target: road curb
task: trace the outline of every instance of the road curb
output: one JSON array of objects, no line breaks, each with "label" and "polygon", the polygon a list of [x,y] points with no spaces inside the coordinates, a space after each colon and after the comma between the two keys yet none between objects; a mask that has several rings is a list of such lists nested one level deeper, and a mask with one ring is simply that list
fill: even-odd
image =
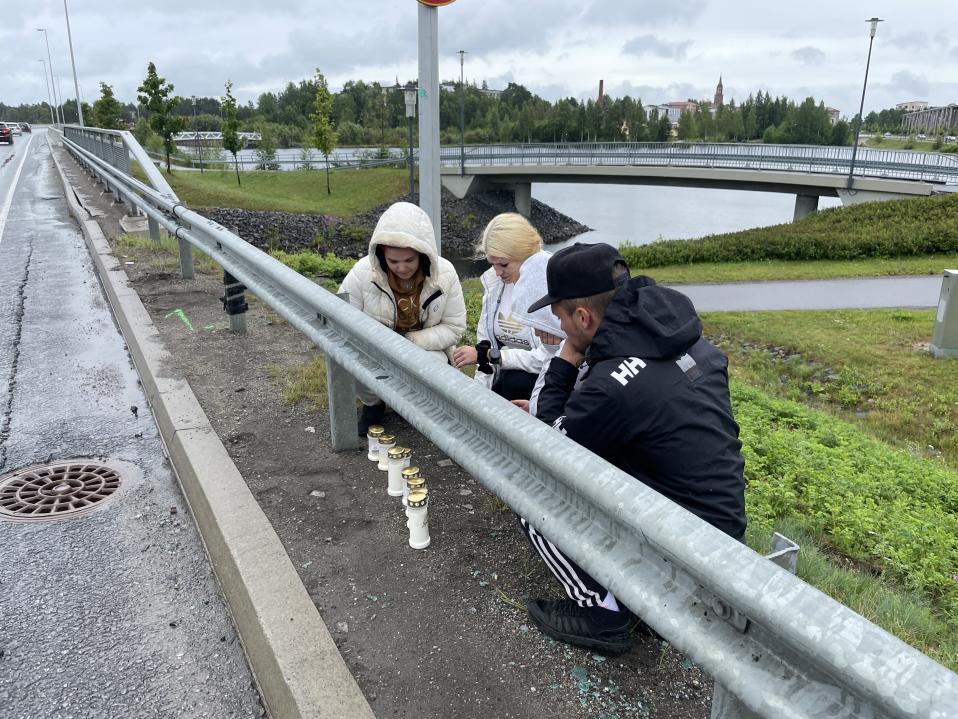
[{"label": "road curb", "polygon": [[121,265],[113,255],[99,225],[83,209],[55,154],[51,152],[65,191],[70,211],[78,222],[104,290],[131,355],[170,458],[223,591],[266,706],[274,719],[372,719],[375,715],[355,681],[279,539],[208,420],[186,380],[173,371],[171,357]]}]

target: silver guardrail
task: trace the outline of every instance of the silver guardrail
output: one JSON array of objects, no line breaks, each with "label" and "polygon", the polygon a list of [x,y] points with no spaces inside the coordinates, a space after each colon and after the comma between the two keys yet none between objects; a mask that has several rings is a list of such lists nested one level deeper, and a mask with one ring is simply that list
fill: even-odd
[{"label": "silver guardrail", "polygon": [[958,703],[958,676],[839,603],[749,549],[491,392],[476,392],[474,383],[461,372],[430,357],[426,352],[214,222],[144,185],[68,139],[63,142],[72,155],[171,233],[210,257],[320,348],[327,361],[332,442],[335,449],[357,447],[354,381],[367,385],[432,442],[542,532],[668,640],[716,680],[712,717],[745,719],[896,718],[944,719],[954,717]]},{"label": "silver guardrail", "polygon": [[[848,175],[851,163],[852,148],[843,146],[779,145],[769,144],[668,142],[664,143],[554,143],[470,146],[461,154],[459,147],[441,147],[440,157],[442,164],[458,166],[462,159],[465,166],[655,166],[769,170]],[[945,154],[860,148],[856,157],[855,176],[863,176],[958,184],[958,157]]]}]

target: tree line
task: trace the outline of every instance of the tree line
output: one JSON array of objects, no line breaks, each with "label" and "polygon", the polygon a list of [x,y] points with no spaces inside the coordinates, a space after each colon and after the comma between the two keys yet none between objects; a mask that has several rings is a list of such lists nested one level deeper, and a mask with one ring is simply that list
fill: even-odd
[{"label": "tree line", "polygon": [[[685,141],[759,141],[779,143],[850,144],[855,122],[839,121],[833,124],[823,103],[810,97],[799,102],[760,91],[737,104],[733,102],[713,109],[708,101],[692,99],[698,109],[683,113],[675,130],[664,113],[654,106],[644,107],[641,98],[606,96],[601,103],[593,99],[562,98],[551,103],[518,83],[510,83],[502,92],[493,92],[484,84],[448,82],[440,94],[440,125],[442,143],[455,144],[460,139],[460,101],[463,105],[465,142],[472,144],[503,142],[667,141],[674,135]],[[332,93],[329,117],[342,146],[405,146],[407,120],[401,82],[390,85],[360,80],[346,82],[340,92]],[[264,132],[279,148],[309,145],[317,88],[317,78],[288,83],[280,92],[264,92],[254,101],[236,105],[235,111],[240,130]],[[144,132],[153,110],[142,102],[122,103],[115,98],[110,84],[100,82],[101,97],[91,106],[83,105],[89,123],[108,128],[140,126]],[[221,131],[224,123],[222,98],[209,97],[181,98],[169,109],[170,116],[181,118],[183,130]],[[862,129],[867,132],[900,132],[903,111],[890,109],[867,114]],[[50,108],[46,103],[8,107],[0,103],[0,117],[14,121],[47,122]],[[74,101],[65,104],[67,122],[76,116]]]}]

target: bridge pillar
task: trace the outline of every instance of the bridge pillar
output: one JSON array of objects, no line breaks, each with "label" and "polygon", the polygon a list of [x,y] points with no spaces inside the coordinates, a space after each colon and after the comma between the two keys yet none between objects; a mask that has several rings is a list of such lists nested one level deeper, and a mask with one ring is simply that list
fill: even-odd
[{"label": "bridge pillar", "polygon": [[514,202],[517,212],[528,219],[531,218],[532,202],[531,187],[531,183],[518,183],[512,186],[514,194]]},{"label": "bridge pillar", "polygon": [[819,200],[819,195],[797,194],[795,204],[793,220],[799,220],[817,211]]}]

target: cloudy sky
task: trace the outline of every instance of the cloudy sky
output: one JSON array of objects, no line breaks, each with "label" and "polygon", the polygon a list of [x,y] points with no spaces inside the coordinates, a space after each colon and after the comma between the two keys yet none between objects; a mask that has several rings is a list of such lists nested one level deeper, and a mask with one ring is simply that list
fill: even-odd
[{"label": "cloudy sky", "polygon": [[[875,41],[865,111],[919,98],[939,105],[958,101],[958,37],[946,29],[958,25],[956,0],[926,0],[916,4],[901,0],[806,0],[802,3],[737,0],[461,0],[439,11],[441,78],[458,78],[458,49],[466,49],[465,76],[499,88],[515,80],[546,98],[594,96],[601,78],[608,94],[638,96],[647,104],[694,97],[711,97],[720,72],[724,79],[726,101],[761,89],[799,99],[811,94],[850,116],[857,111],[868,46],[868,17],[884,17]],[[413,0],[168,0],[96,0],[68,0],[81,93],[87,102],[97,97],[100,80],[112,84],[119,99],[132,102],[150,59],[181,95],[221,96],[225,79],[232,79],[241,102],[309,76],[318,65],[336,89],[349,79],[388,82],[417,76],[417,3]],[[40,58],[47,56],[40,27],[48,28],[54,69],[68,98],[73,92],[63,5],[59,0],[33,0],[5,4],[0,32],[0,102],[14,105],[46,97]]]}]

